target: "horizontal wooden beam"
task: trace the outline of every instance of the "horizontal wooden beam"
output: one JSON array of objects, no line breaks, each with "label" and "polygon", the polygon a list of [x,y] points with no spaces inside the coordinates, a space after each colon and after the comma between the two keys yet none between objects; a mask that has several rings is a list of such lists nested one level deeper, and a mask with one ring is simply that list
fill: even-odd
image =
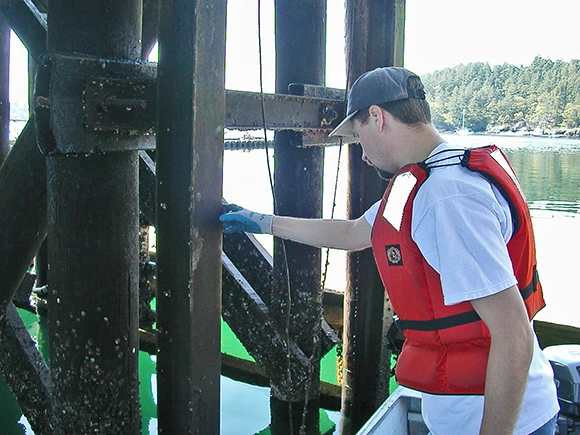
[{"label": "horizontal wooden beam", "polygon": [[293,130],[297,131],[318,130],[330,131],[339,123],[343,116],[344,101],[282,94],[264,94],[229,90],[226,94],[226,118],[225,127],[235,129],[261,129],[265,126],[268,130]]},{"label": "horizontal wooden beam", "polygon": [[580,344],[580,328],[571,326],[552,323],[538,320],[534,320],[534,328],[540,342],[541,348],[543,348],[554,345],[567,344]]},{"label": "horizontal wooden beam", "polygon": [[[222,375],[237,381],[253,385],[267,387],[269,386],[269,378],[256,362],[235,356],[222,352],[221,357],[221,371]],[[321,405],[324,409],[340,411],[341,390],[341,386],[333,383],[321,381]],[[156,354],[156,335],[155,331],[140,329],[140,350],[152,354]]]},{"label": "horizontal wooden beam", "polygon": [[[338,139],[328,138],[328,133],[342,120],[344,111],[344,100],[281,94],[267,94],[226,90],[226,107],[224,127],[233,130],[291,130],[303,133],[303,138],[294,145],[301,146],[310,146],[337,143]],[[135,69],[135,76],[132,81],[112,78],[92,78],[86,85],[85,92],[76,96],[78,100],[84,99],[83,113],[77,113],[77,117],[82,117],[85,121],[85,129],[99,135],[116,135],[120,137],[127,134],[133,137],[140,132],[144,135],[140,138],[141,148],[151,149],[155,147],[157,93],[156,88],[156,79],[149,78],[155,72],[155,64],[148,64],[146,68]],[[325,96],[337,95],[336,90],[321,87],[319,94]],[[59,63],[76,62],[88,65],[90,61],[80,58],[72,60],[59,59]],[[98,68],[98,63],[93,69]],[[141,73],[143,78],[138,78]]]}]

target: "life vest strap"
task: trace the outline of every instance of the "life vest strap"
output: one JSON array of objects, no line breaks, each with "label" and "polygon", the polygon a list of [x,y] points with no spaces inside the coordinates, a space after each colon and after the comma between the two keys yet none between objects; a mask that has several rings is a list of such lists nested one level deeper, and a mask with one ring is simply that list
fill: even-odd
[{"label": "life vest strap", "polygon": [[[435,331],[462,325],[482,320],[475,310],[465,312],[441,318],[426,320],[404,320],[398,319],[394,322],[399,330]],[[519,291],[524,301],[536,291],[539,280],[539,276],[536,268],[534,265],[534,275],[531,283]]]},{"label": "life vest strap", "polygon": [[530,284],[524,288],[520,290],[521,295],[524,300],[525,300],[529,297],[536,291],[538,282],[539,282],[539,275],[536,266],[534,266],[533,271],[533,278]]},{"label": "life vest strap", "polygon": [[396,321],[397,327],[401,330],[435,331],[449,328],[477,321],[481,319],[475,310],[465,312],[441,318],[426,320],[402,320],[400,319]]}]

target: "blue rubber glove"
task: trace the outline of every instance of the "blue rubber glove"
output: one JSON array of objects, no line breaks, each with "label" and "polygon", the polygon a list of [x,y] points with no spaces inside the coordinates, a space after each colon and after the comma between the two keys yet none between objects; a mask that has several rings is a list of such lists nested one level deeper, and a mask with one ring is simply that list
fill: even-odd
[{"label": "blue rubber glove", "polygon": [[224,214],[221,215],[219,219],[223,224],[223,231],[225,234],[229,234],[237,232],[246,232],[260,234],[272,234],[272,215],[256,213],[234,204],[224,205]]}]

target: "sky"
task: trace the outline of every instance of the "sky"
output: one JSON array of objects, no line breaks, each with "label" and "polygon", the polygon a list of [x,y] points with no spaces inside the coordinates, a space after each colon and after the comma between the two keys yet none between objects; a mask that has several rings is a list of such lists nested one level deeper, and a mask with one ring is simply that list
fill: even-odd
[{"label": "sky", "polygon": [[[554,60],[580,59],[580,36],[577,31],[580,14],[580,0],[406,0],[405,66],[420,75],[441,69],[471,62],[487,62],[493,65],[507,63],[527,66],[537,55]],[[226,88],[253,91],[260,90],[259,71],[257,9],[258,0],[228,0],[228,25],[226,67]],[[327,35],[327,62],[326,85],[330,87],[345,88],[344,53],[344,0],[328,0]],[[261,17],[263,84],[264,92],[274,92],[274,0],[261,0]],[[11,70],[11,101],[26,100],[26,54],[15,35],[12,39]]]},{"label": "sky", "polygon": [[483,1],[453,0],[407,0],[406,5],[405,66],[418,74],[422,74],[464,63],[484,61],[494,65],[505,63],[528,66],[537,55],[554,60],[563,60],[580,59],[580,36],[577,31],[580,14],[580,0],[487,0]]},{"label": "sky", "polygon": [[[580,14],[580,0],[406,0],[405,66],[420,75],[464,63],[484,61],[494,65],[506,63],[517,65],[529,65],[537,55],[554,60],[580,59],[580,36],[577,31]],[[252,90],[257,86],[259,73],[246,78],[240,74],[240,69],[250,71],[257,62],[257,0],[229,0],[228,47],[228,62],[232,65],[244,65],[239,68],[228,68],[226,86],[235,89]],[[344,0],[328,0],[327,69],[327,86],[345,88],[344,58]],[[265,60],[273,58],[274,48],[272,38],[263,35],[273,35],[273,0],[262,0],[262,49]],[[268,92],[273,92],[273,63],[264,62],[264,85]]]}]

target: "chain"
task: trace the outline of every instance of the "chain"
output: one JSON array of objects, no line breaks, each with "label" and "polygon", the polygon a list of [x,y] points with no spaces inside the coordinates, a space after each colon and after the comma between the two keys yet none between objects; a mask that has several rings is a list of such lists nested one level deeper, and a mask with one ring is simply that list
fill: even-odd
[{"label": "chain", "polygon": [[336,377],[338,385],[341,386],[343,385],[343,371],[344,367],[343,350],[343,346],[341,341],[337,346],[336,349]]}]

